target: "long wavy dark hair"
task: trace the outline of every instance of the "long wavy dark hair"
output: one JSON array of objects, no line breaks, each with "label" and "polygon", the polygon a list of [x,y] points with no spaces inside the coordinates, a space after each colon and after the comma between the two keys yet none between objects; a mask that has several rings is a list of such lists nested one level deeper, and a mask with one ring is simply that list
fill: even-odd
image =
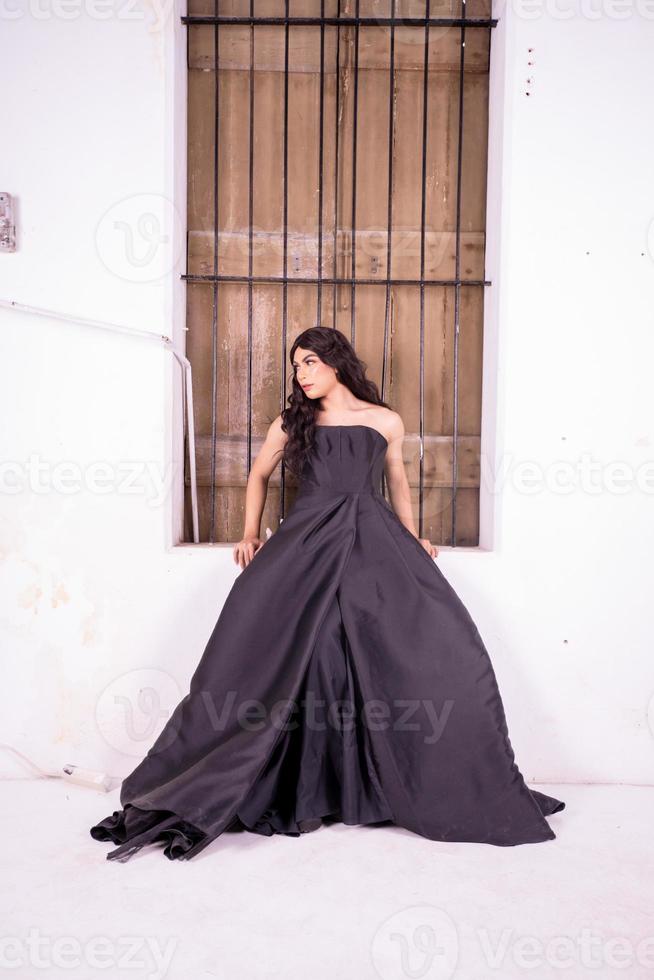
[{"label": "long wavy dark hair", "polygon": [[[323,361],[338,371],[338,379],[359,399],[388,408],[392,407],[381,398],[377,385],[366,376],[367,364],[358,357],[352,345],[342,332],[334,328],[316,326],[307,329],[295,338],[289,356],[292,365],[296,349],[300,348],[313,351]],[[288,406],[282,412],[282,430],[288,434],[283,453],[283,462],[290,472],[299,478],[306,459],[313,445],[315,429],[315,419],[319,406],[319,400],[308,398],[292,372],[292,390],[288,397]]]}]

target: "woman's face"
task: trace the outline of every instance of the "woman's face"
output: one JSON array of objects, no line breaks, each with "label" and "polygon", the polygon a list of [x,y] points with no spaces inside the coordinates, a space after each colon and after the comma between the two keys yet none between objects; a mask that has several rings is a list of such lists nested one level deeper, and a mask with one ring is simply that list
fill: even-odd
[{"label": "woman's face", "polygon": [[306,396],[312,399],[323,397],[338,383],[334,368],[322,361],[313,351],[299,347],[297,347],[293,359],[293,367],[298,384],[302,387]]}]

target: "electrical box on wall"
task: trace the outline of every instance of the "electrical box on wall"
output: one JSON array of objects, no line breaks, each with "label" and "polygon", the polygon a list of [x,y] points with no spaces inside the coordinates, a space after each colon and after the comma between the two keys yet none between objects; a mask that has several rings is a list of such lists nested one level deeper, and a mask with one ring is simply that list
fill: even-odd
[{"label": "electrical box on wall", "polygon": [[16,243],[14,213],[13,201],[11,195],[6,192],[0,192],[0,251],[11,252],[16,251]]}]

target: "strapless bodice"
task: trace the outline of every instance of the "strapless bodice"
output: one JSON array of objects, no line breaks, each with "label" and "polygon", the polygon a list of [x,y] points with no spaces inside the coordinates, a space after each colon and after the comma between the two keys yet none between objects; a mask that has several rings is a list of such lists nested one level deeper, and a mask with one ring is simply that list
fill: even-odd
[{"label": "strapless bodice", "polygon": [[305,460],[297,495],[302,495],[318,489],[338,493],[381,493],[381,481],[388,442],[378,429],[364,425],[316,425],[315,430],[315,440],[311,455]]}]

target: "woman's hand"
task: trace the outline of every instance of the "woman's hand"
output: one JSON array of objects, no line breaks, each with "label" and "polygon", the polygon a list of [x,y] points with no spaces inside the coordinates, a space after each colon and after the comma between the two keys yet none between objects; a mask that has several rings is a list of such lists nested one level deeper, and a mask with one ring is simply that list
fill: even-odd
[{"label": "woman's hand", "polygon": [[419,542],[425,549],[429,555],[433,558],[437,557],[438,553],[438,548],[434,545],[432,545],[429,539],[423,538],[418,538]]},{"label": "woman's hand", "polygon": [[255,555],[265,543],[263,540],[255,536],[246,536],[234,546],[233,553],[234,560],[243,569],[248,565]]}]

